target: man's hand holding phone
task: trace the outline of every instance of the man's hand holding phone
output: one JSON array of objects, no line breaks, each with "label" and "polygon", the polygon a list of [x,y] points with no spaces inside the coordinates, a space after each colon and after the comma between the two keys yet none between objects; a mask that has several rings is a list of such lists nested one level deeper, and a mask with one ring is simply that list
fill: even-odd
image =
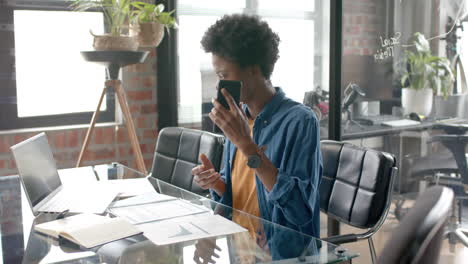
[{"label": "man's hand holding phone", "polygon": [[242,86],[242,82],[241,81],[231,80],[221,80],[218,82],[217,89],[217,99],[220,104],[225,108],[229,110],[230,110],[229,104],[228,103],[222,91],[223,88],[227,90],[229,94],[234,100],[236,105],[239,105],[240,99],[240,95]]},{"label": "man's hand holding phone", "polygon": [[220,92],[222,93],[230,109],[225,108],[218,100],[214,99],[212,101],[214,106],[209,114],[210,119],[222,130],[225,136],[229,138],[231,142],[237,146],[241,151],[245,153],[244,150],[253,144],[253,141],[251,137],[251,132],[248,123],[248,119],[243,110],[238,106],[233,98],[226,89],[222,88]]},{"label": "man's hand holding phone", "polygon": [[224,182],[222,181],[218,172],[216,172],[214,166],[205,154],[200,154],[200,159],[202,162],[202,164],[193,168],[192,171],[192,175],[194,175],[194,181],[203,189],[213,189],[217,194],[221,196],[224,194],[225,186]]}]

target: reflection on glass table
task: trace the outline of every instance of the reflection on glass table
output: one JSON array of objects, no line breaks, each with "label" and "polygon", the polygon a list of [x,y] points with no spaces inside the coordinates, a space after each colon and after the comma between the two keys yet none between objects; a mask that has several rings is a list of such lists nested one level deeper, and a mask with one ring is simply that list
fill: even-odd
[{"label": "reflection on glass table", "polygon": [[[212,258],[215,263],[250,263],[269,262],[278,260],[287,261],[282,263],[334,263],[349,260],[358,256],[340,247],[260,219],[217,203],[207,198],[189,192],[167,183],[151,178],[150,182],[160,194],[172,196],[173,199],[199,209],[202,213],[136,224],[146,233],[116,241],[88,250],[83,249],[70,242],[55,239],[35,232],[29,223],[37,224],[56,219],[57,214],[41,214],[34,219],[28,205],[21,202],[25,197],[15,200],[10,197],[21,197],[21,185],[18,176],[0,177],[0,186],[8,186],[9,192],[0,192],[0,205],[3,209],[1,221],[2,249],[1,253],[4,263],[22,262],[27,263],[39,263],[48,259],[56,263],[99,263],[103,262],[110,263],[203,263],[203,259]],[[145,176],[136,171],[119,164],[111,164],[84,168],[60,170],[61,178],[67,178],[77,188],[84,188],[92,177],[102,180],[115,179],[141,178]],[[227,220],[233,212],[238,213],[243,222],[260,224],[284,235],[284,240],[277,243],[283,249],[276,256],[269,251],[270,242],[264,237],[253,236],[243,228]],[[175,243],[158,245],[153,242],[162,228],[179,225],[187,228],[178,230],[178,236],[196,237],[204,231],[213,233],[200,239],[192,239]],[[218,230],[223,227],[215,223],[227,224],[231,233],[217,233],[211,230]],[[198,224],[191,227],[184,226],[188,222]],[[207,222],[203,219],[209,219],[214,222]]]}]

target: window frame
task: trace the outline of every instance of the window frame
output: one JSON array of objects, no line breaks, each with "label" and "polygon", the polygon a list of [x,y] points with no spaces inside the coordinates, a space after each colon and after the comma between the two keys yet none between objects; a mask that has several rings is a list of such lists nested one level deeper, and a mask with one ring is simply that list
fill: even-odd
[{"label": "window frame", "polygon": [[[5,40],[0,46],[0,60],[6,64],[2,67],[0,62],[0,130],[46,127],[85,124],[89,124],[95,111],[28,117],[18,117],[15,60],[14,25],[14,10],[21,10],[61,11],[71,11],[66,1],[36,0],[25,1],[17,0],[7,0],[5,4],[0,4],[0,38]],[[106,89],[106,110],[99,113],[98,123],[107,122],[116,122],[116,117],[115,94],[113,89]]]},{"label": "window frame", "polygon": [[[185,126],[192,127],[198,125],[198,123],[179,123],[179,118],[178,113],[179,109],[179,93],[180,89],[178,51],[178,32],[173,30],[170,35],[165,37],[164,41],[158,48],[158,92],[157,101],[159,112],[158,126],[160,129],[170,126]],[[259,10],[258,5],[258,0],[245,0],[245,7],[235,11],[251,14],[257,14],[264,18],[301,18],[307,20],[321,21],[323,18],[321,12],[321,1],[316,0],[315,3],[314,11],[289,11],[280,13],[268,10]],[[168,10],[176,10],[175,16],[184,15],[193,15],[193,16],[210,14],[217,15],[227,11],[231,12],[234,10],[214,9],[207,13],[201,8],[188,9],[186,8],[177,8],[179,0],[167,0]],[[321,34],[325,33],[319,23],[315,23],[315,32]],[[319,74],[328,74],[328,69],[328,65],[324,65],[327,69],[323,69]],[[322,43],[318,43],[317,48],[329,48]],[[328,85],[328,80],[321,80],[320,83],[326,82]],[[325,55],[322,59],[327,59]],[[313,76],[318,80],[317,76]]]}]

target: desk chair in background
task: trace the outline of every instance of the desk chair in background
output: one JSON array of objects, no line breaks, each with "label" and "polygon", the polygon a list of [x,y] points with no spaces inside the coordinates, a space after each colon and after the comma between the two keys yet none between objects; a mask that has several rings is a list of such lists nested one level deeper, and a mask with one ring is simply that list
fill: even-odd
[{"label": "desk chair in background", "polygon": [[[429,180],[433,183],[447,186],[453,189],[455,197],[448,236],[451,247],[454,251],[453,245],[458,241],[462,242],[468,248],[468,229],[458,226],[463,220],[463,216],[464,199],[468,199],[468,195],[465,189],[468,187],[468,170],[466,149],[468,145],[468,124],[437,124],[434,128],[443,130],[446,134],[432,136],[429,141],[431,143],[439,143],[445,147],[448,151],[430,154],[426,156],[410,160],[410,176],[416,179],[420,179]],[[457,215],[457,200],[459,200],[458,207],[458,218]]]},{"label": "desk chair in background", "polygon": [[211,133],[204,131],[178,127],[168,127],[161,130],[159,134],[156,146],[151,174],[151,176],[189,191],[203,195],[207,195],[209,191],[201,189],[197,184],[194,184],[193,177],[191,173],[192,168],[200,164],[199,156],[202,152],[209,158],[218,172],[221,168],[224,143],[224,136]]},{"label": "desk chair in background", "polygon": [[383,152],[356,146],[349,143],[325,140],[321,144],[324,171],[320,188],[320,206],[322,212],[344,224],[363,229],[368,229],[364,233],[340,235],[321,239],[336,244],[341,244],[368,239],[373,264],[376,260],[376,252],[373,244],[372,237],[379,229],[385,220],[390,207],[393,182],[397,172],[396,160],[393,155]]},{"label": "desk chair in background", "polygon": [[343,113],[346,113],[346,116],[347,120],[344,129],[346,132],[351,124],[357,125],[359,128],[363,129],[363,127],[359,123],[354,120],[353,121],[353,117],[351,113],[350,107],[358,98],[360,96],[362,97],[366,95],[364,91],[361,87],[354,83],[349,83],[347,87],[345,88],[344,92],[345,98],[343,99],[342,110]]},{"label": "desk chair in background", "polygon": [[439,186],[435,186],[428,189],[417,199],[415,204],[408,212],[401,221],[399,226],[392,232],[392,235],[386,243],[378,262],[380,264],[404,264],[408,263],[417,264],[434,264],[439,262],[442,239],[444,235],[445,227],[450,214],[452,204],[454,199],[454,195],[452,190],[448,188]]}]

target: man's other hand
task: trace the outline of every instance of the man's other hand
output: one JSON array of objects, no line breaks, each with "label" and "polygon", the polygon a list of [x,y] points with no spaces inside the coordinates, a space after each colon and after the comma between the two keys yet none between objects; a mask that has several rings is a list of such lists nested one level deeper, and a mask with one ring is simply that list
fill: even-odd
[{"label": "man's other hand", "polygon": [[194,175],[194,181],[203,189],[212,189],[216,191],[221,197],[224,192],[224,183],[221,179],[221,175],[217,172],[215,170],[214,166],[205,154],[200,154],[200,159],[202,162],[202,164],[193,168],[192,171],[192,175]]}]

